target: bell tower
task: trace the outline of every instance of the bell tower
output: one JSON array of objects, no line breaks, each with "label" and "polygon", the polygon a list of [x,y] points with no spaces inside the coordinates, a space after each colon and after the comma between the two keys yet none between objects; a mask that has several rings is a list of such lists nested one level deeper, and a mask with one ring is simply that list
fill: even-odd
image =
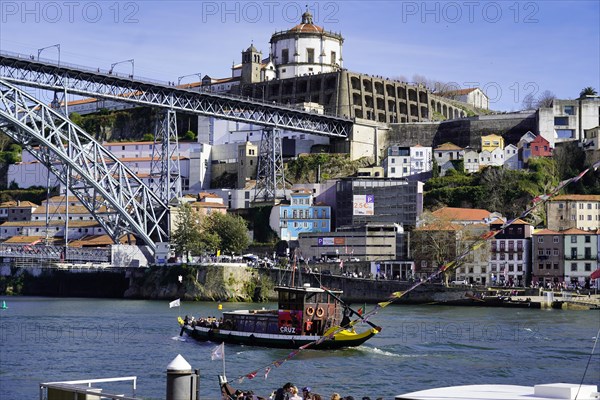
[{"label": "bell tower", "polygon": [[249,48],[242,52],[242,67],[241,78],[242,84],[256,83],[261,81],[261,67],[262,53],[255,48],[253,44]]}]

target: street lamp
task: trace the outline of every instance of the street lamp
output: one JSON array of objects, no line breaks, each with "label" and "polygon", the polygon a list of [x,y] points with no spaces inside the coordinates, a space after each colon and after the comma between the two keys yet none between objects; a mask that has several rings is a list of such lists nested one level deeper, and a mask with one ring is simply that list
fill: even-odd
[{"label": "street lamp", "polygon": [[132,72],[130,76],[130,78],[134,79],[133,78],[134,74],[134,59],[131,59],[127,60],[121,61],[111,64],[111,66],[109,72],[109,74],[112,74],[113,71],[115,66],[116,66],[123,63],[131,63],[132,67]]},{"label": "street lamp", "polygon": [[191,74],[190,74],[178,77],[178,80],[177,85],[179,86],[182,79],[188,77],[194,76],[198,76],[200,83],[202,80],[201,73],[193,73]]},{"label": "street lamp", "polygon": [[40,55],[43,51],[44,50],[49,48],[56,47],[58,51],[58,64],[56,65],[60,66],[60,44],[56,44],[48,46],[38,49],[37,56],[38,61],[40,61]]}]

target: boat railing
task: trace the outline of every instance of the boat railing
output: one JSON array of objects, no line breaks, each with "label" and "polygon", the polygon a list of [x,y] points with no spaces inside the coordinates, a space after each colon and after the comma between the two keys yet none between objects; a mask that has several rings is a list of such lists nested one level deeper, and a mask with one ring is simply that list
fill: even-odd
[{"label": "boat railing", "polygon": [[[53,400],[69,398],[105,399],[116,400],[142,400],[136,396],[137,382],[137,376],[131,376],[127,377],[120,377],[70,381],[39,383],[40,393],[39,400]],[[132,396],[126,396],[122,394],[114,394],[103,392],[103,389],[98,387],[92,387],[93,384],[104,383],[113,383],[116,382],[131,382]]]}]

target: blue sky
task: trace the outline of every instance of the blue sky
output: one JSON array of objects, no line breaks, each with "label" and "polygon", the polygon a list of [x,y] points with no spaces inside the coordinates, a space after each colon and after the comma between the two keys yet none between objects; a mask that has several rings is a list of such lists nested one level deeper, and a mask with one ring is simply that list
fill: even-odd
[{"label": "blue sky", "polygon": [[[583,87],[591,86],[600,92],[600,1],[362,1],[308,1],[298,2],[262,1],[237,2],[231,1],[4,1],[0,3],[0,49],[36,55],[39,48],[60,43],[62,62],[108,69],[112,63],[134,58],[136,75],[167,81],[176,81],[179,76],[199,73],[217,77],[229,77],[231,62],[240,62],[242,50],[252,43],[267,56],[272,33],[294,27],[307,4],[314,15],[315,23],[344,36],[343,56],[344,66],[350,70],[393,78],[403,77],[410,81],[415,74],[446,82],[455,82],[463,87],[476,86],[484,88],[491,100],[491,108],[503,111],[518,110],[525,94],[550,90],[560,98],[575,98]],[[56,47],[42,51],[42,58],[57,59]],[[115,69],[128,74],[131,68],[129,63],[121,63]]]}]

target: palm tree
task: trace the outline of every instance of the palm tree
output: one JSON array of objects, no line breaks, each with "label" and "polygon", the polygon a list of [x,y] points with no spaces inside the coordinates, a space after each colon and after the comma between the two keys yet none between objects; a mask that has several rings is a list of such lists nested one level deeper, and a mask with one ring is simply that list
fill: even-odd
[{"label": "palm tree", "polygon": [[582,99],[586,97],[587,96],[595,96],[598,94],[596,90],[592,87],[591,86],[583,88],[579,95],[579,99]]}]

